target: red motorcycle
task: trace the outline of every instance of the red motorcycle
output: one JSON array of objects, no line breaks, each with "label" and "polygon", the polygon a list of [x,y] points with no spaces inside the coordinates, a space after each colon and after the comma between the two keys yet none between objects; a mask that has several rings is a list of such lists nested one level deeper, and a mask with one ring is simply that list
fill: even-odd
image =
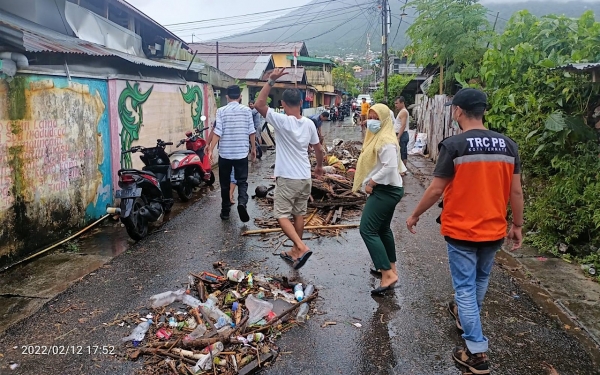
[{"label": "red motorcycle", "polygon": [[171,185],[177,192],[181,200],[185,202],[192,198],[194,188],[199,186],[203,182],[210,186],[214,184],[215,180],[215,176],[211,167],[211,162],[205,151],[207,144],[200,134],[209,128],[207,127],[203,129],[196,128],[193,132],[186,132],[186,139],[181,140],[176,146],[179,147],[185,143],[186,150],[175,151],[169,155],[171,162],[171,167],[172,171],[171,178]]}]

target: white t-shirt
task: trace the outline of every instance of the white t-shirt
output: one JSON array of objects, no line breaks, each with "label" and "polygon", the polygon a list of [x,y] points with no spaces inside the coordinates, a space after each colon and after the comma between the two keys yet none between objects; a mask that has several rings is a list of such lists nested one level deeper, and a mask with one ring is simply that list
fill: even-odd
[{"label": "white t-shirt", "polygon": [[309,119],[305,117],[298,119],[294,116],[290,116],[278,113],[276,113],[273,109],[269,109],[265,120],[274,127],[276,134],[276,160],[274,173],[275,177],[279,177],[291,179],[311,179],[311,166],[308,155],[308,146],[319,144],[318,134],[314,123]]},{"label": "white t-shirt", "polygon": [[392,110],[390,110],[390,115],[393,121],[394,132],[397,134],[399,133],[400,127],[401,125],[399,120],[394,114]]}]

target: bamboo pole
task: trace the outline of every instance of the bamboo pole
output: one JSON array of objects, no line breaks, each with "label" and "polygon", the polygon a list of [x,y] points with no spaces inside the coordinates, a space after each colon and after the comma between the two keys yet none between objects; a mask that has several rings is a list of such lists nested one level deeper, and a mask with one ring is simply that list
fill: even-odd
[{"label": "bamboo pole", "polygon": [[[345,224],[343,225],[329,225],[311,226],[307,226],[304,228],[305,230],[324,229],[346,229],[355,228],[359,227],[359,224]],[[272,233],[282,231],[282,228],[268,228],[270,229],[250,230],[246,231],[241,234],[244,236],[261,234]]]}]

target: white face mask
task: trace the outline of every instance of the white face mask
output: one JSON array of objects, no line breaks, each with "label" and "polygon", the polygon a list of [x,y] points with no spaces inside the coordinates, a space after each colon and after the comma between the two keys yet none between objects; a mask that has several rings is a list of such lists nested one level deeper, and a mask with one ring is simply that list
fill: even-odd
[{"label": "white face mask", "polygon": [[380,120],[370,119],[368,119],[367,122],[367,126],[368,130],[375,134],[381,129],[381,124]]}]

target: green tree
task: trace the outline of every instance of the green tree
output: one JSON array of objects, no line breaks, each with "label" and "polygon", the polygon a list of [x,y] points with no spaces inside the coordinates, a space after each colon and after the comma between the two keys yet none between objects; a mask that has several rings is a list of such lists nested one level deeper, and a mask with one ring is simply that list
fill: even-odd
[{"label": "green tree", "polygon": [[525,184],[526,208],[526,221],[534,232],[529,238],[538,249],[558,253],[559,243],[568,245],[570,252],[600,265],[600,254],[590,252],[589,244],[600,243],[600,153],[600,147],[593,127],[598,120],[593,111],[600,103],[600,88],[586,75],[572,73],[556,68],[570,63],[599,61],[600,46],[597,42],[600,31],[600,23],[596,22],[592,12],[586,12],[578,19],[555,16],[535,17],[525,10],[514,15],[508,23],[503,33],[494,39],[492,48],[485,53],[481,68],[481,75],[492,107],[485,116],[490,127],[507,134],[519,144]]},{"label": "green tree", "polygon": [[[410,82],[416,77],[413,75],[406,75],[396,74],[388,77],[388,93],[389,103],[384,103],[392,108],[391,105],[396,97],[401,96],[402,92],[409,82]],[[378,103],[383,103],[384,98],[384,90],[383,83],[381,83],[378,88],[373,94],[373,99]]]},{"label": "green tree", "polygon": [[349,66],[344,65],[333,68],[332,71],[333,83],[335,88],[340,88],[345,91],[350,92],[353,97],[357,96],[360,92],[360,80],[354,77],[353,71]]},{"label": "green tree", "polygon": [[487,9],[475,0],[415,0],[407,5],[414,7],[418,15],[412,25],[408,28],[407,33],[412,43],[406,50],[410,51],[412,59],[420,66],[434,65],[440,67],[444,66],[444,83],[452,82],[458,72],[464,78],[468,80],[478,77],[479,64],[487,47],[486,45],[493,35],[487,17]]}]

